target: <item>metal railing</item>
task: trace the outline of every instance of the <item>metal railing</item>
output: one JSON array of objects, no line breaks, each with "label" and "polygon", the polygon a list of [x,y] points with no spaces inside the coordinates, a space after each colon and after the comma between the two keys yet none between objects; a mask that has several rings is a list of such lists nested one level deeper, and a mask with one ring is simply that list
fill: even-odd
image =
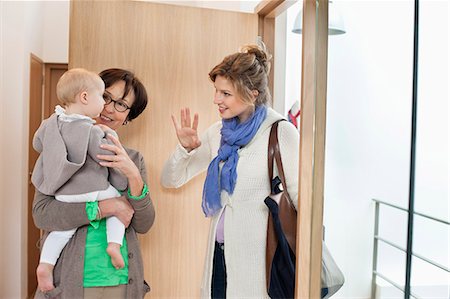
[{"label": "metal railing", "polygon": [[[376,291],[376,278],[377,276],[381,278],[404,293],[405,293],[405,289],[384,275],[377,271],[378,249],[378,245],[380,241],[388,245],[408,254],[407,250],[399,245],[385,239],[379,236],[379,223],[380,205],[385,205],[389,207],[393,208],[409,213],[408,209],[403,208],[399,206],[376,199],[372,199],[375,203],[375,217],[373,253],[372,280],[372,292],[371,298],[375,299]],[[441,269],[449,273],[450,273],[450,269],[445,266],[438,263],[430,259],[411,251],[411,255],[425,262]],[[418,212],[413,212],[413,214],[422,217],[426,218],[432,221],[438,222],[446,225],[450,225],[450,222],[440,219]],[[410,291],[410,296],[414,298],[420,299],[417,294]],[[406,271],[410,271],[410,269],[406,269]],[[411,267],[408,264],[407,267]]]}]

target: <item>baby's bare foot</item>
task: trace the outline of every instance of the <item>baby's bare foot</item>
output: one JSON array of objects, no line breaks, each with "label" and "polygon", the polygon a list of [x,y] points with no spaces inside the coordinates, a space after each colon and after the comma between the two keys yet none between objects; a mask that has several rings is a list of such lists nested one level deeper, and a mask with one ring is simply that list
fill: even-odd
[{"label": "baby's bare foot", "polygon": [[36,271],[38,283],[38,289],[42,292],[46,292],[50,291],[55,288],[53,284],[53,270],[54,266],[50,264],[44,263],[40,263],[38,266]]},{"label": "baby's bare foot", "polygon": [[116,269],[119,269],[124,268],[125,264],[122,256],[120,250],[121,245],[116,243],[109,243],[107,248],[107,252],[110,257],[111,257],[111,261],[113,265]]}]

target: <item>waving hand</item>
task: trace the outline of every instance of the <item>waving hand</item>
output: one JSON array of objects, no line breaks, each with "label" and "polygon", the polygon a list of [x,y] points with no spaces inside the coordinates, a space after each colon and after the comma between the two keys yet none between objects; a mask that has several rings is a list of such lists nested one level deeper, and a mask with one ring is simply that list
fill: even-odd
[{"label": "waving hand", "polygon": [[191,123],[190,108],[184,108],[180,110],[181,118],[181,125],[179,125],[174,115],[171,116],[176,132],[179,141],[182,146],[189,152],[197,148],[202,144],[198,136],[197,130],[199,118],[197,113],[194,114],[194,119],[191,127]]}]

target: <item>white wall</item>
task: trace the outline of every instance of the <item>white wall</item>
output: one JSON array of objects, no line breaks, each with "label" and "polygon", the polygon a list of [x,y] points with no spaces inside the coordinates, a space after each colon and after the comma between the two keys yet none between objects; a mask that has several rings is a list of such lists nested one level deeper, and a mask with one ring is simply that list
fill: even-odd
[{"label": "white wall", "polygon": [[[408,203],[412,83],[413,39],[413,1],[333,1],[343,15],[347,34],[329,37],[327,119],[324,223],[326,227],[326,242],[346,277],[346,283],[334,298],[370,298],[374,212],[372,197],[405,207]],[[448,172],[448,3],[444,1],[421,1],[421,25],[419,83],[419,103],[416,184],[416,210],[449,220]],[[433,259],[449,267],[449,228],[428,224],[416,216],[414,251]],[[286,109],[296,99],[300,98],[300,77],[301,57],[297,50],[301,43],[301,36],[290,33],[298,8],[294,12],[288,11],[286,101]],[[406,248],[407,214],[384,208],[381,212],[380,234]],[[378,270],[401,285],[404,280],[405,254],[380,244]],[[412,282],[416,285],[445,284],[449,277],[414,260]],[[436,298],[448,298],[446,294],[441,291]],[[431,293],[423,293],[424,298],[429,298]]]},{"label": "white wall", "polygon": [[1,111],[2,115],[0,128],[2,137],[1,174],[1,190],[7,190],[9,196],[1,198],[1,237],[9,246],[2,246],[1,264],[2,268],[0,282],[0,294],[5,298],[23,298],[26,293],[26,284],[20,283],[26,280],[26,246],[21,245],[26,243],[27,207],[27,155],[28,117],[29,69],[30,51],[42,57],[42,44],[38,42],[42,39],[42,25],[43,7],[42,3],[1,2],[2,8],[1,20],[2,24],[2,65],[1,74],[2,87],[1,91],[2,107]]},{"label": "white wall", "polygon": [[286,115],[294,103],[300,100],[301,96],[301,88],[300,84],[301,80],[302,40],[302,35],[292,33],[293,28],[296,16],[303,6],[303,1],[298,1],[287,10],[286,15],[287,28],[286,29],[286,67],[285,90],[285,98],[286,104],[283,111],[283,115]]},{"label": "white wall", "polygon": [[177,1],[179,0],[135,0],[133,1],[152,2],[157,2],[176,5],[198,7],[225,10],[245,12],[249,13],[253,13],[255,7],[261,0],[247,0],[243,1],[237,0],[228,0],[224,1],[216,0],[213,1],[209,0],[205,1],[185,0]]},{"label": "white wall", "polygon": [[[2,141],[0,156],[0,187],[4,194],[0,201],[0,238],[6,245],[1,246],[0,258],[2,267],[0,274],[0,298],[25,298],[27,282],[27,246],[27,218],[29,211],[27,211],[28,126],[29,106],[29,82],[30,52],[50,62],[67,62],[67,45],[59,45],[61,34],[67,42],[68,20],[60,20],[53,18],[47,19],[48,6],[53,13],[68,16],[68,2],[48,2],[38,1],[24,2],[0,1],[1,24],[0,29],[1,48],[0,57],[1,64],[0,83],[0,98],[1,102],[0,113],[0,134]],[[45,38],[44,29],[49,27],[47,21],[51,21],[53,27],[67,28],[51,38]],[[49,47],[54,47],[57,52],[50,52]],[[52,5],[59,8],[53,11]]]},{"label": "white wall", "polygon": [[69,0],[57,1],[46,1],[44,5],[43,43],[43,55],[42,59],[47,63],[68,63],[69,30],[69,19],[70,5]]}]

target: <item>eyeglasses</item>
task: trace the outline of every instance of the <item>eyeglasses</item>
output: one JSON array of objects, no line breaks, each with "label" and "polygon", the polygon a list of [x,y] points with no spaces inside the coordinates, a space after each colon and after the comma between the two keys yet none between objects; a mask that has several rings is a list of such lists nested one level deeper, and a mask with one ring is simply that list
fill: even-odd
[{"label": "eyeglasses", "polygon": [[109,105],[112,101],[114,103],[114,107],[117,112],[124,112],[130,108],[126,103],[125,101],[121,100],[114,100],[110,94],[106,93],[104,93],[103,96],[104,102],[105,100],[105,105]]}]

